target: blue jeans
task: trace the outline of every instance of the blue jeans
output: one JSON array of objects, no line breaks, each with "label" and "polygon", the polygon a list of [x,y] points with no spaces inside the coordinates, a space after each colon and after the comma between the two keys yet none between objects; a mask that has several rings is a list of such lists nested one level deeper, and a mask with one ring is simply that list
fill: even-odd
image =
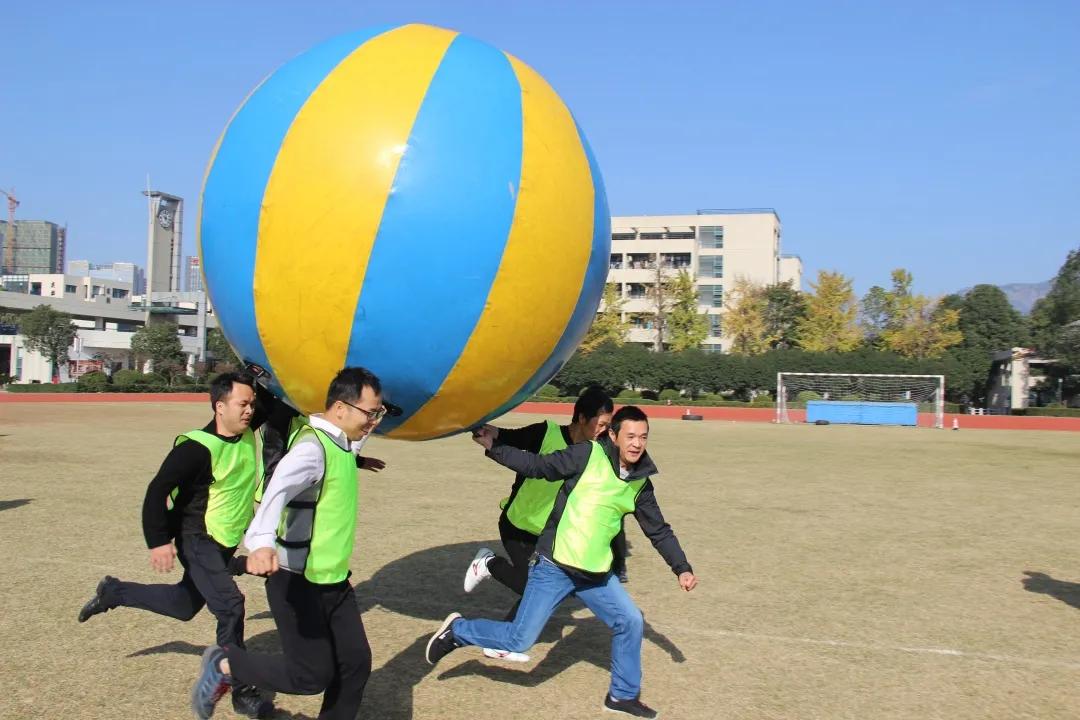
[{"label": "blue jeans", "polygon": [[462,644],[523,653],[534,644],[556,607],[570,594],[576,594],[592,612],[613,630],[610,693],[616,700],[634,699],[640,694],[641,678],[641,648],[643,633],[643,616],[614,574],[609,573],[603,583],[589,583],[574,579],[548,559],[542,556],[530,567],[527,585],[513,622],[502,622],[483,619],[472,620],[458,619],[451,625],[454,636]]}]

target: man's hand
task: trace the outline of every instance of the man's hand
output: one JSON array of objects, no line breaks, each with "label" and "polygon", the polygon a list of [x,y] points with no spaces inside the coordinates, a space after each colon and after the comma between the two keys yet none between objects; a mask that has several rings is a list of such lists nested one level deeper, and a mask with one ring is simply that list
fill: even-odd
[{"label": "man's hand", "polygon": [[175,549],[172,542],[150,549],[150,563],[153,569],[160,573],[167,573],[172,571],[174,567],[174,559],[176,555]]},{"label": "man's hand", "polygon": [[360,457],[360,468],[374,472],[378,472],[382,470],[386,467],[386,463],[380,459],[369,457]]},{"label": "man's hand", "polygon": [[247,557],[247,573],[257,575],[268,576],[278,571],[279,565],[277,553],[275,549],[271,548],[260,548],[250,553]]},{"label": "man's hand", "polygon": [[683,590],[688,592],[695,588],[697,584],[696,576],[690,572],[683,572],[678,577],[679,583]]},{"label": "man's hand", "polygon": [[482,446],[487,450],[490,450],[498,433],[497,429],[489,425],[485,425],[478,428],[473,431],[473,440]]}]

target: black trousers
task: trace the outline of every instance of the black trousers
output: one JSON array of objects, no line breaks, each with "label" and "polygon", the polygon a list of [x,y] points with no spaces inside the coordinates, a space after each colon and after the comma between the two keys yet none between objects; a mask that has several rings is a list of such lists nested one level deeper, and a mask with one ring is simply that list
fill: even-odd
[{"label": "black trousers", "polygon": [[[497,555],[488,562],[488,569],[496,580],[519,595],[523,595],[528,577],[529,561],[535,550],[539,538],[518,528],[511,523],[503,511],[499,520],[500,537],[508,559]],[[618,573],[626,568],[625,558],[628,553],[625,531],[621,529],[612,542],[613,560],[612,571]]]},{"label": "black trousers", "polygon": [[191,620],[205,605],[217,620],[216,642],[220,645],[232,645],[243,647],[244,618],[245,614],[244,597],[235,582],[229,568],[229,563],[237,548],[224,548],[207,534],[185,534],[176,539],[177,557],[185,571],[178,584],[143,584],[119,581],[106,587],[107,599],[111,605],[145,610],[184,621]]},{"label": "black trousers", "polygon": [[250,653],[240,647],[228,646],[226,650],[234,682],[276,692],[305,695],[324,694],[319,720],[355,720],[371,670],[372,656],[353,589],[347,580],[333,585],[320,585],[310,582],[303,575],[281,570],[269,577],[266,586],[269,603],[278,631],[283,650],[282,655],[263,655]]},{"label": "black trousers", "polygon": [[508,558],[497,555],[489,561],[488,568],[495,579],[518,595],[523,595],[527,581],[529,568],[528,563],[535,550],[538,537],[516,527],[508,519],[504,511],[499,517],[499,527],[500,537]]}]

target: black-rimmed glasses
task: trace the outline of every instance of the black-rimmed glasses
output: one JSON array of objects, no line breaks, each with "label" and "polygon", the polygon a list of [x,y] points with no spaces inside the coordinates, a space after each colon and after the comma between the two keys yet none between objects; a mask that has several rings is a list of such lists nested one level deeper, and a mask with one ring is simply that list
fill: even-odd
[{"label": "black-rimmed glasses", "polygon": [[370,411],[343,400],[339,400],[340,402],[361,412],[367,416],[369,423],[376,423],[382,420],[387,413],[388,409],[385,405],[380,406],[378,409]]}]

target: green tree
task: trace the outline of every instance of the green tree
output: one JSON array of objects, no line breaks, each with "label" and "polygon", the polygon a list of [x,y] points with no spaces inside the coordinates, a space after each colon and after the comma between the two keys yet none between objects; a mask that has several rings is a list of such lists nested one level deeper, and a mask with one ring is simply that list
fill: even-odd
[{"label": "green tree", "polygon": [[849,351],[859,346],[861,334],[856,323],[858,310],[851,280],[840,273],[821,270],[818,275],[817,283],[810,283],[815,292],[807,298],[806,314],[799,324],[799,340],[802,347],[810,352]]},{"label": "green tree", "polygon": [[225,365],[237,368],[241,366],[241,362],[226,339],[223,332],[218,328],[210,328],[207,333],[206,343],[207,349],[213,356],[213,367],[219,367]]},{"label": "green tree", "polygon": [[736,353],[746,355],[756,355],[768,351],[775,339],[769,335],[765,314],[767,308],[766,289],[741,276],[735,280],[734,287],[727,292],[724,305],[723,326],[724,334],[732,339],[731,351]]},{"label": "green tree", "polygon": [[864,338],[868,345],[875,347],[880,346],[880,337],[888,325],[890,301],[888,292],[882,287],[875,285],[870,288],[860,301],[859,318],[859,325],[862,331]]},{"label": "green tree", "polygon": [[1036,303],[1031,314],[1032,330],[1037,347],[1045,354],[1052,354],[1059,339],[1059,334],[1064,327],[1080,319],[1080,249],[1070,252],[1064,264],[1059,270],[1047,295]]},{"label": "green tree", "polygon": [[668,336],[671,350],[680,351],[698,347],[707,338],[708,328],[706,315],[698,310],[698,291],[694,280],[684,269],[668,281],[668,289],[671,305],[667,318]]},{"label": "green tree", "polygon": [[806,300],[803,294],[794,286],[791,280],[765,288],[765,307],[764,316],[767,336],[771,338],[771,346],[776,349],[785,349],[798,347],[798,327],[806,313]]},{"label": "green tree", "polygon": [[153,372],[168,378],[182,371],[184,356],[176,325],[169,321],[148,323],[134,333],[131,339],[131,349],[138,359],[150,359],[153,368]]},{"label": "green tree", "polygon": [[39,353],[49,361],[51,368],[51,376],[54,380],[58,379],[61,364],[68,361],[68,350],[77,335],[77,327],[72,323],[70,314],[57,311],[48,305],[42,304],[20,317],[18,322],[19,330],[28,349]]},{"label": "green tree", "polygon": [[603,291],[601,307],[588,331],[579,345],[579,352],[588,354],[601,345],[608,343],[620,346],[625,342],[625,338],[629,328],[629,323],[622,318],[625,299],[621,296],[616,283],[607,283]]}]

